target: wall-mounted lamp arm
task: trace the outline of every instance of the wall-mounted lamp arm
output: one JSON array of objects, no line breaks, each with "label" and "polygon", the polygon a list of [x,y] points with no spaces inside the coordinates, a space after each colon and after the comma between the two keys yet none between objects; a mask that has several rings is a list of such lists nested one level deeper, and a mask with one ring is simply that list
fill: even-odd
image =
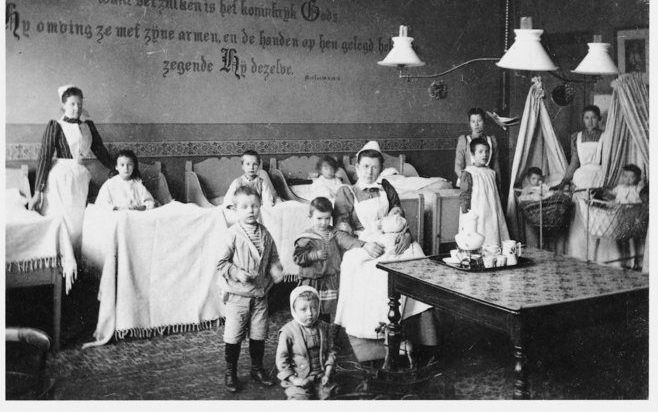
[{"label": "wall-mounted lamp arm", "polygon": [[478,58],[469,60],[453,67],[443,72],[435,74],[429,75],[415,75],[403,74],[403,70],[404,66],[400,66],[400,73],[399,77],[408,79],[417,78],[435,78],[440,77],[446,75],[463,67],[471,64],[476,62],[487,61],[499,61],[501,58]]}]

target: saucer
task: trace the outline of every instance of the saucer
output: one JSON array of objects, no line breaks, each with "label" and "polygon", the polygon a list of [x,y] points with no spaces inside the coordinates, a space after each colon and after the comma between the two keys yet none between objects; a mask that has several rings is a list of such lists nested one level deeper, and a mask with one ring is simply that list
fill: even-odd
[{"label": "saucer", "polygon": [[458,265],[460,264],[460,260],[452,258],[453,257],[446,257],[441,260],[447,264],[454,265]]}]

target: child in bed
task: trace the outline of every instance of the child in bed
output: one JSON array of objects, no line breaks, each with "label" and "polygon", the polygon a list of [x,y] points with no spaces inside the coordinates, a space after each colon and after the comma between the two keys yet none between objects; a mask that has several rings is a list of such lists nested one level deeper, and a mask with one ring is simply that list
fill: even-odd
[{"label": "child in bed", "polygon": [[527,170],[526,177],[529,184],[524,187],[519,197],[519,201],[537,201],[545,199],[554,193],[543,181],[543,177],[542,170],[537,167],[531,167]]},{"label": "child in bed", "polygon": [[141,182],[141,177],[138,166],[138,160],[135,154],[130,150],[122,150],[116,155],[115,169],[111,172],[114,176],[107,180],[100,188],[95,204],[100,206],[109,208],[113,210],[144,210],[154,208],[155,202],[152,196]]},{"label": "child in bed", "polygon": [[331,329],[329,324],[318,318],[320,311],[320,297],[317,291],[309,286],[299,286],[290,293],[290,308],[293,319],[281,328],[276,355],[276,365],[279,372],[278,376],[285,391],[288,400],[306,400],[315,399],[324,400],[329,398],[336,385],[330,383],[336,355]]},{"label": "child in bed", "polygon": [[472,159],[472,165],[466,167],[461,175],[460,212],[460,230],[467,219],[466,215],[474,213],[477,217],[477,232],[485,237],[484,244],[501,246],[502,241],[510,239],[503,212],[496,183],[496,172],[487,166],[490,147],[486,140],[482,138],[476,138],[471,140],[469,147]]},{"label": "child in bed", "polygon": [[225,384],[228,392],[236,392],[240,389],[237,377],[237,365],[242,341],[248,333],[249,337],[249,349],[251,360],[251,377],[265,386],[274,385],[263,368],[264,345],[268,327],[268,293],[273,284],[280,282],[283,278],[282,269],[275,244],[272,237],[266,228],[258,222],[261,204],[260,196],[252,187],[242,186],[236,189],[233,200],[238,222],[227,229],[224,243],[219,255],[218,271],[220,275],[220,286],[224,294],[225,312],[224,338],[226,367],[225,376]]},{"label": "child in bed", "polygon": [[235,193],[238,187],[247,186],[255,190],[262,200],[262,206],[271,207],[276,203],[276,192],[270,181],[266,180],[259,176],[259,171],[261,167],[261,156],[254,150],[246,150],[241,157],[241,167],[244,174],[233,181],[229,187],[223,201],[223,207],[230,208],[233,206]]},{"label": "child in bed", "polygon": [[293,261],[301,267],[299,286],[307,285],[313,287],[319,292],[320,306],[320,316],[323,321],[331,322],[335,316],[338,297],[338,288],[342,256],[345,251],[354,248],[363,246],[365,242],[357,239],[345,232],[334,229],[330,224],[332,219],[333,209],[331,201],[324,197],[317,197],[310,204],[310,219],[313,227],[307,229],[296,238],[293,256]]},{"label": "child in bed", "polygon": [[338,169],[338,162],[332,157],[327,155],[321,158],[318,162],[316,169],[319,174],[318,178],[314,180],[311,186],[311,194],[313,198],[324,197],[333,202],[334,201],[339,187],[340,187],[347,182],[342,182],[340,178],[336,177],[336,173]]},{"label": "child in bed", "polygon": [[643,202],[641,194],[644,185],[641,184],[641,171],[639,167],[633,164],[629,164],[623,167],[623,171],[618,184],[610,193],[610,197],[614,199],[616,203],[625,204],[635,204]]}]

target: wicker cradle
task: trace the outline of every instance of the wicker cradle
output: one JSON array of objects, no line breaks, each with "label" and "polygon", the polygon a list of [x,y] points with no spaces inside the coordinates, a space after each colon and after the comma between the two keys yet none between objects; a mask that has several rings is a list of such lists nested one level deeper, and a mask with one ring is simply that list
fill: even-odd
[{"label": "wicker cradle", "polygon": [[580,199],[581,207],[579,208],[583,221],[587,222],[589,216],[589,233],[594,237],[614,240],[623,241],[633,238],[644,238],[647,232],[649,216],[649,209],[648,204],[644,203],[634,204],[621,204],[610,201],[604,201],[596,199]]},{"label": "wicker cradle", "polygon": [[[562,228],[568,226],[570,219],[572,204],[572,199],[570,195],[562,192],[558,192],[545,199],[536,201],[518,201],[518,206],[522,213],[527,223],[533,226],[548,229]],[[517,199],[519,193],[517,192]]]}]

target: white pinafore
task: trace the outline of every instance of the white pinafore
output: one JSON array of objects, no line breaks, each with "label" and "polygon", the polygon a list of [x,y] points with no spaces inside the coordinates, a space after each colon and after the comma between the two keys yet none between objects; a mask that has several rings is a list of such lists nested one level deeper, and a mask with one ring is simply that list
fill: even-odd
[{"label": "white pinafore", "polygon": [[[383,257],[371,259],[361,247],[346,252],[342,260],[337,310],[335,323],[343,326],[348,334],[360,338],[374,339],[381,338],[375,331],[381,322],[388,323],[388,273],[374,267]],[[359,202],[353,191],[354,201],[354,210],[364,230],[357,233],[360,240],[367,242],[382,237],[378,227],[379,220],[388,213],[389,203],[386,194],[380,186],[379,196]],[[410,317],[431,308],[430,306],[412,299],[402,296],[400,310],[403,319]],[[413,242],[405,252],[399,255],[386,255],[386,261],[399,260],[425,256],[418,242]]]},{"label": "white pinafore", "polygon": [[85,123],[78,124],[65,122],[61,118],[58,122],[62,128],[73,158],[69,159],[58,158],[54,159],[48,175],[47,187],[44,193],[44,202],[42,208],[42,215],[62,215],[69,232],[74,251],[79,252],[84,214],[91,176],[84,164],[86,159],[94,157],[91,150],[92,138],[89,126]]},{"label": "white pinafore", "polygon": [[582,142],[582,131],[577,134],[577,144],[576,146],[580,163],[580,167],[575,171],[571,182],[579,189],[595,187],[599,185],[601,177],[601,165],[602,143],[602,138],[595,142]]},{"label": "white pinafore", "polygon": [[[487,167],[468,166],[464,169],[472,176],[471,212],[475,213],[478,217],[477,224],[477,232],[486,237],[483,244],[494,244],[501,247],[502,241],[510,239],[496,185],[495,171]],[[460,231],[462,227],[464,214],[460,210]]]}]

